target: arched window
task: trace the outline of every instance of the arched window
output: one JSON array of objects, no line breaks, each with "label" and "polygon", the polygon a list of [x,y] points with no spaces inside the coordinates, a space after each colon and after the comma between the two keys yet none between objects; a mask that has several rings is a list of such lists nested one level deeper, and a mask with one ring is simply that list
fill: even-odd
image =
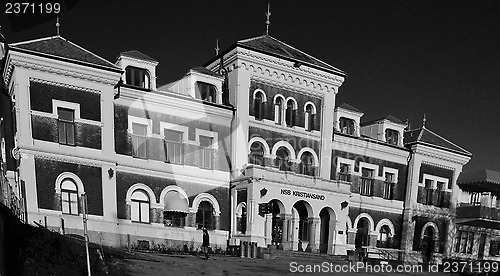
[{"label": "arched window", "polygon": [[276,151],[276,155],[275,166],[280,169],[278,170],[285,171],[289,171],[290,169],[290,164],[289,166],[290,159],[289,157],[290,155],[287,148],[283,147],[281,147]]},{"label": "arched window", "polygon": [[263,145],[259,142],[253,142],[250,149],[249,161],[252,165],[253,164],[264,166],[264,149]]},{"label": "arched window", "polygon": [[274,110],[275,123],[280,125],[283,123],[283,119],[284,103],[282,98],[280,97],[279,97],[275,99]]},{"label": "arched window", "polygon": [[380,229],[377,242],[377,247],[383,247],[385,248],[390,247],[391,231],[388,225],[383,225]]},{"label": "arched window", "polygon": [[182,194],[175,190],[171,190],[165,194],[164,199],[165,204],[163,214],[163,221],[165,226],[174,227],[185,227],[185,220],[186,216],[189,211],[188,201]]},{"label": "arched window", "polygon": [[314,163],[314,159],[313,155],[309,152],[308,153],[307,151],[303,153],[301,157],[300,170],[301,174],[312,176],[314,176],[314,169],[313,167]]},{"label": "arched window", "polygon": [[244,203],[239,203],[237,209],[237,220],[236,218],[237,226],[237,232],[238,230],[241,234],[245,234],[246,230],[246,226],[247,214],[246,207]]},{"label": "arched window", "polygon": [[147,70],[131,66],[127,66],[125,70],[126,72],[126,84],[137,87],[141,88],[150,89],[150,78],[149,74]]},{"label": "arched window", "polygon": [[61,203],[62,213],[64,214],[79,215],[79,210],[78,191],[76,183],[70,178],[65,178],[61,183]]},{"label": "arched window", "polygon": [[296,114],[294,107],[294,101],[290,99],[290,100],[287,101],[286,118],[286,125],[289,127],[293,127],[295,124],[295,112]]},{"label": "arched window", "polygon": [[131,212],[131,219],[133,222],[150,223],[150,200],[148,194],[144,190],[138,189],[132,193],[131,198],[131,204],[130,208]]},{"label": "arched window", "polygon": [[304,127],[306,131],[312,131],[314,128],[314,123],[315,123],[314,119],[315,115],[313,110],[313,106],[310,104],[308,104],[305,109],[305,115],[304,120],[305,118]]},{"label": "arched window", "polygon": [[261,92],[257,92],[255,93],[254,104],[254,116],[256,120],[260,120],[264,119],[264,114],[265,110],[264,109],[265,97],[263,93]]},{"label": "arched window", "polygon": [[197,229],[201,229],[205,227],[206,229],[210,230],[214,229],[215,220],[213,207],[211,203],[207,201],[201,201],[198,207],[198,210],[196,214],[196,219]]},{"label": "arched window", "polygon": [[216,103],[216,88],[214,85],[202,82],[196,82],[195,89],[195,98],[214,103]]}]

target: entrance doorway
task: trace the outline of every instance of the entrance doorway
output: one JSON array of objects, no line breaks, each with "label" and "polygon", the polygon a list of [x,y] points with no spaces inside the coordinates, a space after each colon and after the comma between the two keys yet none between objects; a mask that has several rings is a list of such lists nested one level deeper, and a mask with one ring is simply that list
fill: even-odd
[{"label": "entrance doorway", "polygon": [[320,215],[320,248],[319,246],[320,253],[333,253],[333,246],[335,242],[335,224],[330,222],[336,222],[336,216],[334,211],[330,207],[326,207],[321,210]]},{"label": "entrance doorway", "polygon": [[422,244],[423,262],[425,263],[429,263],[432,259],[432,254],[434,251],[434,235],[435,235],[433,227],[429,226],[427,226],[424,232],[424,234],[422,240]]},{"label": "entrance doorway", "polygon": [[358,220],[358,222],[356,226],[357,229],[355,241],[355,246],[356,248],[360,248],[363,246],[367,246],[368,244],[369,233],[370,225],[368,219],[367,219],[363,217]]},{"label": "entrance doorway", "polygon": [[272,205],[272,222],[271,226],[272,244],[275,245],[279,245],[282,243],[283,239],[283,219],[281,215],[280,206],[278,200],[273,200],[270,202]]}]

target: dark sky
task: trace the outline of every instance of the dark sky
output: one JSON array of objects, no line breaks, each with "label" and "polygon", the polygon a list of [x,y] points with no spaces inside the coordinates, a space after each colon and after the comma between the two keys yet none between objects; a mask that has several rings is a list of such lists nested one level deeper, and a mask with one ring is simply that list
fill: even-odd
[{"label": "dark sky", "polygon": [[[472,152],[474,156],[465,169],[485,168],[500,171],[500,1],[426,1],[355,1],[317,1],[271,0],[271,16],[270,35],[286,43],[345,71],[348,75],[338,94],[337,103],[346,102],[365,112],[363,121],[390,114],[400,119],[409,119],[413,129],[421,126],[423,114],[427,117],[427,128]],[[265,34],[265,16],[268,0],[238,1],[233,0],[211,1],[81,1],[61,18],[61,36],[113,62],[120,52],[136,49],[160,61],[157,71],[158,84],[164,84],[178,78],[190,68],[201,65],[215,55],[216,38],[222,50],[240,40]],[[2,32],[9,43],[55,35],[55,20],[24,31],[13,32],[5,14],[1,14]]]}]

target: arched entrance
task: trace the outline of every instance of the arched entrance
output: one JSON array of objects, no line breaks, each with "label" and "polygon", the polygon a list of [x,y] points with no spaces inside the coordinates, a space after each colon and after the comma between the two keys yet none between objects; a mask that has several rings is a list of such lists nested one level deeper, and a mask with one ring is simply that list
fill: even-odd
[{"label": "arched entrance", "polygon": [[320,217],[320,245],[319,247],[320,253],[333,253],[333,246],[335,243],[335,236],[336,216],[334,211],[330,207],[326,207],[321,210],[319,215]]},{"label": "arched entrance", "polygon": [[367,218],[363,217],[361,217],[358,221],[356,227],[357,229],[355,241],[355,246],[356,248],[360,248],[363,246],[368,246],[369,233],[370,227],[370,223]]},{"label": "arched entrance", "polygon": [[423,233],[422,242],[423,263],[429,263],[432,259],[432,254],[434,251],[434,245],[435,241],[434,236],[435,236],[435,232],[433,227],[429,225],[425,229]]},{"label": "arched entrance", "polygon": [[283,217],[282,215],[284,212],[283,204],[278,200],[274,199],[268,202],[272,204],[272,212],[271,233],[271,240],[273,245],[280,245],[283,241]]},{"label": "arched entrance", "polygon": [[311,235],[314,235],[314,233],[310,233],[309,224],[309,217],[313,215],[310,213],[311,206],[306,202],[302,201],[298,201],[293,205],[292,212],[293,230],[293,234],[294,240],[291,242],[297,242],[298,246],[297,245],[297,250],[301,251],[306,250],[310,240]]}]

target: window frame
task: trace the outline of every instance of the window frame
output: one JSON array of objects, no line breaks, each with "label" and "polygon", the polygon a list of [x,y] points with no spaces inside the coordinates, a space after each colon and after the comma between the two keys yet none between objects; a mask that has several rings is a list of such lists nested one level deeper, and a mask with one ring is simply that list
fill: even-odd
[{"label": "window frame", "polygon": [[[70,178],[71,177],[66,177],[61,181],[60,186],[61,209],[61,213],[68,215],[79,215],[80,213],[80,197],[78,191],[78,186],[74,179]],[[73,190],[67,189],[62,187],[65,182],[65,181],[69,181],[73,184],[75,189]],[[71,199],[71,195],[75,195],[76,197],[76,212],[73,212],[72,207],[75,202]],[[70,211],[66,212],[65,213],[65,208],[63,207],[67,204],[68,210]],[[64,199],[64,195],[67,195],[67,200]]]},{"label": "window frame", "polygon": [[[195,98],[204,101],[214,103],[218,103],[217,96],[218,95],[217,86],[213,84],[207,82],[199,81],[195,81],[194,85],[195,87]],[[206,97],[204,97],[205,92],[206,93]]]},{"label": "window frame", "polygon": [[[145,89],[151,89],[151,75],[149,71],[147,69],[129,65],[130,66],[126,66],[125,71],[125,84],[129,86],[134,87]],[[139,79],[139,84],[135,84],[135,76],[139,73],[144,73],[138,75]],[[129,72],[131,79],[129,83]]]},{"label": "window frame", "polygon": [[284,124],[285,110],[286,101],[284,97],[282,95],[278,94],[276,95],[275,96],[273,102],[274,116],[274,120],[275,124],[279,125],[283,125]]},{"label": "window frame", "polygon": [[[316,107],[313,102],[308,101],[304,106],[304,127],[305,131],[309,131],[310,132],[315,130],[316,116]],[[310,107],[310,111],[309,112],[308,107]]]},{"label": "window frame", "polygon": [[[353,119],[347,117],[341,116],[339,119],[339,132],[343,134],[355,136],[353,135],[356,135],[356,121]],[[348,123],[346,127],[346,122],[351,122],[352,124],[352,129],[351,129],[349,124]],[[350,130],[352,130],[352,134],[351,132]]]},{"label": "window frame", "polygon": [[[58,143],[62,145],[75,146],[76,146],[76,137],[75,110],[70,108],[58,106],[56,108],[57,112],[58,130]],[[60,111],[69,112],[71,113],[72,119],[70,120],[61,118],[61,116]],[[61,141],[61,133],[63,131],[64,141]],[[72,141],[73,142],[69,142],[69,137],[71,137]],[[68,127],[68,126],[71,126],[71,132]],[[61,131],[61,126],[64,129]]]},{"label": "window frame", "polygon": [[[150,224],[151,222],[151,199],[149,193],[145,190],[141,188],[136,188],[131,192],[130,199],[130,220],[135,223],[139,223]],[[147,205],[147,215],[148,213],[147,222],[146,220],[142,220],[142,211],[143,205]],[[146,196],[148,200],[146,201],[147,200],[134,199],[133,197],[135,193],[141,193]],[[133,213],[134,203],[137,203],[138,211],[138,220],[134,220]]]}]

